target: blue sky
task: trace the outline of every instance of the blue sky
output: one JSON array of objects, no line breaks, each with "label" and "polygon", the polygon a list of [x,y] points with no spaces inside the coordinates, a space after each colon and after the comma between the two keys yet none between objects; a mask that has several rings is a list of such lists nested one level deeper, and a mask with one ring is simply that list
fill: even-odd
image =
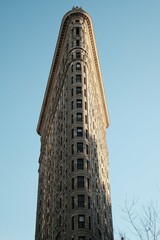
[{"label": "blue sky", "polygon": [[64,14],[74,6],[81,6],[92,16],[105,89],[111,124],[107,132],[107,138],[110,162],[110,176],[113,211],[113,218],[115,233],[119,230],[128,232],[126,223],[122,218],[120,207],[123,207],[126,196],[130,202],[134,197],[139,199],[139,205],[147,205],[150,200],[157,201],[160,197],[159,189],[160,184],[160,100],[160,0],[99,0],[53,0],[38,0],[30,1],[18,0],[12,1],[0,0],[0,24],[1,38],[0,51],[0,100],[1,118],[0,131],[1,135],[0,142],[1,149],[0,162],[0,240],[34,240],[38,178],[37,170],[40,145],[39,137],[36,133],[36,128],[50,68],[61,21]]}]

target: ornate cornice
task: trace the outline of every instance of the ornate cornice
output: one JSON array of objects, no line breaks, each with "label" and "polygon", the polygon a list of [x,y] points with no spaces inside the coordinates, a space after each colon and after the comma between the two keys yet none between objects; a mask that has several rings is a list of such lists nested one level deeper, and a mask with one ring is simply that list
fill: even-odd
[{"label": "ornate cornice", "polygon": [[70,11],[65,14],[62,20],[62,21],[57,42],[55,51],[53,59],[49,76],[47,86],[45,91],[45,95],[44,97],[40,115],[37,128],[37,132],[40,136],[42,127],[45,117],[45,113],[47,109],[48,102],[50,95],[51,90],[54,82],[54,78],[56,74],[57,65],[59,61],[60,57],[60,54],[64,40],[66,28],[71,18],[77,16],[82,16],[87,21],[89,32],[91,43],[96,69],[97,74],[100,88],[103,106],[106,122],[106,127],[110,126],[109,125],[109,117],[106,103],[105,96],[102,79],[99,62],[96,46],[93,28],[92,22],[91,18],[88,13],[81,9],[76,7],[77,8],[74,8]]}]

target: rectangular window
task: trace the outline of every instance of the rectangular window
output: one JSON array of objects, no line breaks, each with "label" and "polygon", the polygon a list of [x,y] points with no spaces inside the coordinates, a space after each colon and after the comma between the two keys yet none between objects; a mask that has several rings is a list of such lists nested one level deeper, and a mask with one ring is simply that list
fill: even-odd
[{"label": "rectangular window", "polygon": [[74,171],[74,160],[72,160],[72,171]]},{"label": "rectangular window", "polygon": [[82,95],[82,87],[76,87],[76,94],[81,95]]},{"label": "rectangular window", "polygon": [[71,84],[73,84],[73,75],[71,78]]},{"label": "rectangular window", "polygon": [[78,227],[81,228],[85,228],[85,215],[78,215]]},{"label": "rectangular window", "polygon": [[84,83],[86,86],[86,78],[84,76]]},{"label": "rectangular window", "polygon": [[88,122],[88,118],[86,114],[85,116],[85,122],[87,125]]},{"label": "rectangular window", "polygon": [[59,206],[61,210],[62,204],[62,199],[60,198]]},{"label": "rectangular window", "polygon": [[87,171],[89,171],[89,161],[87,159]]},{"label": "rectangular window", "polygon": [[99,213],[97,213],[97,221],[99,225],[100,222]]},{"label": "rectangular window", "polygon": [[71,65],[71,72],[73,72],[73,65]]},{"label": "rectangular window", "polygon": [[72,178],[72,191],[74,188],[74,178]]},{"label": "rectangular window", "polygon": [[79,27],[76,27],[76,35],[79,35],[80,34],[80,30]]},{"label": "rectangular window", "polygon": [[80,41],[78,40],[76,40],[76,46],[80,46]]},{"label": "rectangular window", "polygon": [[72,114],[71,118],[71,122],[73,125],[74,121],[74,116]]},{"label": "rectangular window", "polygon": [[85,102],[85,110],[87,110],[87,102]]},{"label": "rectangular window", "polygon": [[80,188],[84,188],[84,176],[78,176],[77,179],[77,187]]},{"label": "rectangular window", "polygon": [[77,108],[82,108],[82,99],[78,99],[77,98],[76,103]]},{"label": "rectangular window", "polygon": [[76,65],[76,70],[81,70],[81,65],[82,64],[78,63]]},{"label": "rectangular window", "polygon": [[73,89],[71,89],[71,96],[73,96]]},{"label": "rectangular window", "polygon": [[84,95],[86,98],[87,95],[86,88],[84,91]]},{"label": "rectangular window", "polygon": [[74,138],[74,129],[72,129],[71,132],[72,138]]},{"label": "rectangular window", "polygon": [[88,140],[88,130],[86,130],[86,137]]},{"label": "rectangular window", "polygon": [[89,152],[88,149],[88,145],[86,145],[86,152],[87,156]]},{"label": "rectangular window", "polygon": [[74,209],[74,197],[72,197],[72,209]]},{"label": "rectangular window", "polygon": [[89,215],[89,230],[91,230],[91,217]]},{"label": "rectangular window", "polygon": [[76,117],[77,122],[82,122],[82,113],[78,113],[77,112]]},{"label": "rectangular window", "polygon": [[76,75],[76,82],[80,82],[80,84],[82,80],[81,79],[81,75]]},{"label": "rectangular window", "polygon": [[98,196],[96,196],[96,201],[98,207],[99,204],[99,200]]},{"label": "rectangular window", "polygon": [[77,159],[77,169],[79,170],[83,170],[84,168],[84,159]]},{"label": "rectangular window", "polygon": [[77,151],[78,153],[83,152],[83,143],[82,142],[78,142],[77,145]]},{"label": "rectangular window", "polygon": [[71,146],[72,156],[74,153],[74,144],[72,144]]},{"label": "rectangular window", "polygon": [[71,103],[71,109],[73,109],[73,100]]},{"label": "rectangular window", "polygon": [[82,137],[83,135],[83,128],[81,127],[77,127],[77,137]]},{"label": "rectangular window", "polygon": [[60,191],[62,191],[62,181],[60,181]]},{"label": "rectangular window", "polygon": [[72,218],[72,230],[74,230],[74,215]]},{"label": "rectangular window", "polygon": [[84,207],[85,205],[85,195],[78,195],[78,207]]},{"label": "rectangular window", "polygon": [[87,187],[89,191],[90,185],[90,181],[88,177],[87,180]]},{"label": "rectangular window", "polygon": [[89,196],[88,198],[88,209],[92,208],[91,207],[91,200]]},{"label": "rectangular window", "polygon": [[76,59],[80,59],[81,55],[80,52],[76,52]]}]

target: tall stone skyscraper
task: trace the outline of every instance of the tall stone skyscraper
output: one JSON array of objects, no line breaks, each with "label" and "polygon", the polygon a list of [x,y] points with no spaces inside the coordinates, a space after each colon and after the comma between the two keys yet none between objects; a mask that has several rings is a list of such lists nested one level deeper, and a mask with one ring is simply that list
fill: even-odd
[{"label": "tall stone skyscraper", "polygon": [[110,191],[108,157],[108,151],[106,143],[106,129],[109,125],[109,120],[101,74],[91,18],[85,11],[77,7],[66,13],[63,18],[46,89],[37,129],[38,134],[41,136],[41,148],[39,162],[39,179],[37,209],[36,231],[35,240],[41,240],[113,240],[113,234]]}]

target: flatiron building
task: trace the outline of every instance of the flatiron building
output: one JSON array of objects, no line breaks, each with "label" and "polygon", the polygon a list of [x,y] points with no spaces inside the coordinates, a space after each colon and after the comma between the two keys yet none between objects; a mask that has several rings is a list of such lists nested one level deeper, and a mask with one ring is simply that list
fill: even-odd
[{"label": "flatiron building", "polygon": [[110,192],[109,174],[108,151],[106,141],[106,129],[109,125],[109,119],[98,57],[91,17],[81,8],[75,7],[64,15],[61,25],[56,47],[45,93],[38,124],[37,131],[41,139],[41,147],[39,161],[39,176],[37,205],[36,228],[35,240],[41,240],[113,240],[113,233]]}]

